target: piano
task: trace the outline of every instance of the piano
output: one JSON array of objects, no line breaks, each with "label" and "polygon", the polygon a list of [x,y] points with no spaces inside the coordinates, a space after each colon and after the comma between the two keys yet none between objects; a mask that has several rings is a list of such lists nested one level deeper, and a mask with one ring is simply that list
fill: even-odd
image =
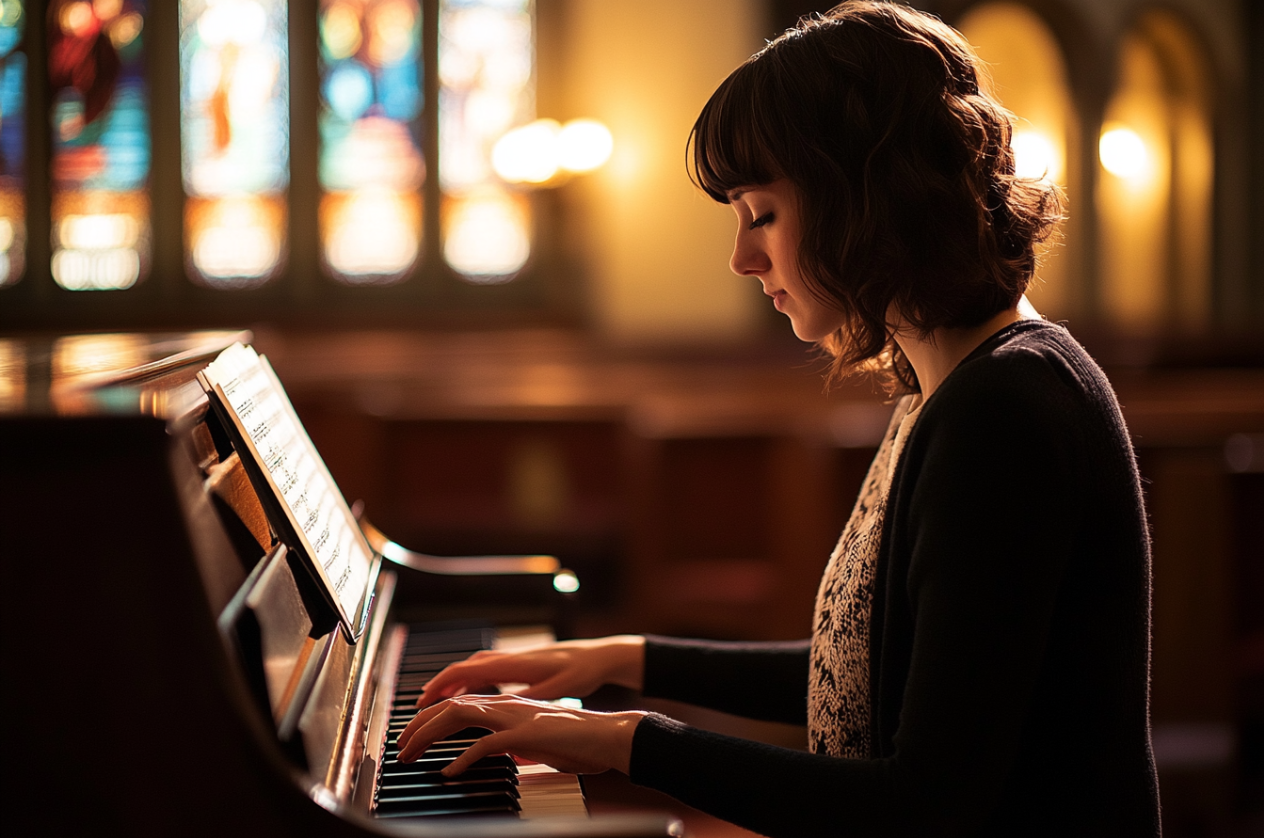
[{"label": "piano", "polygon": [[4,574],[4,713],[7,834],[355,836],[377,835],[635,838],[682,834],[678,820],[658,815],[588,816],[577,777],[502,757],[489,758],[455,782],[444,782],[435,771],[482,732],[465,730],[408,767],[394,763],[393,741],[426,679],[446,663],[514,636],[504,623],[549,624],[564,604],[557,560],[548,556],[440,558],[412,553],[362,519],[359,525],[373,551],[373,569],[358,637],[329,614],[311,578],[254,487],[222,418],[210,405],[196,374],[233,342],[249,342],[249,333],[214,332],[173,335],[76,336],[44,339],[0,339],[0,545]]}]

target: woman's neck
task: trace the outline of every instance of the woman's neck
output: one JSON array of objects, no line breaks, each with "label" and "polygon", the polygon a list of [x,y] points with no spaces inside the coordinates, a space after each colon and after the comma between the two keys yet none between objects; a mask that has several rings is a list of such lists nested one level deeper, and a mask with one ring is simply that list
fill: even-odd
[{"label": "woman's neck", "polygon": [[1011,323],[1026,319],[1039,319],[1040,315],[1023,296],[1015,306],[1002,311],[978,326],[963,328],[939,328],[922,338],[900,315],[896,320],[894,338],[913,368],[920,386],[923,403],[932,394],[955,367],[989,337]]}]

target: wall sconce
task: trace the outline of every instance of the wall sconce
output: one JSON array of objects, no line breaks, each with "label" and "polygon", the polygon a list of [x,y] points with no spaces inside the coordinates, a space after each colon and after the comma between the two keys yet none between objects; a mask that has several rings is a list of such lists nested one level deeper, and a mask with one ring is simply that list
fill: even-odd
[{"label": "wall sconce", "polygon": [[511,183],[547,187],[560,186],[572,175],[593,171],[608,161],[613,149],[613,140],[610,132],[602,123],[589,119],[575,119],[563,125],[552,119],[541,119],[508,132],[498,140],[492,151],[492,167],[503,180]]},{"label": "wall sconce", "polygon": [[1145,175],[1148,169],[1149,157],[1145,143],[1136,132],[1124,125],[1103,130],[1099,142],[1099,158],[1103,167],[1112,174],[1120,178],[1131,179]]}]

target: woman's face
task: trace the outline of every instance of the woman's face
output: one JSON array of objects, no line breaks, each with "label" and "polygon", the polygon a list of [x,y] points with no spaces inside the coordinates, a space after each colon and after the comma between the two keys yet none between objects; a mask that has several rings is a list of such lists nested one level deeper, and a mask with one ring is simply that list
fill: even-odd
[{"label": "woman's face", "polygon": [[733,190],[727,195],[739,222],[730,265],[733,272],[741,276],[754,276],[758,278],[766,295],[771,297],[777,310],[789,317],[796,336],[805,341],[818,341],[842,327],[845,319],[842,312],[826,305],[810,292],[799,270],[797,253],[800,241],[799,197],[797,188],[787,179],[779,179],[772,183]]}]

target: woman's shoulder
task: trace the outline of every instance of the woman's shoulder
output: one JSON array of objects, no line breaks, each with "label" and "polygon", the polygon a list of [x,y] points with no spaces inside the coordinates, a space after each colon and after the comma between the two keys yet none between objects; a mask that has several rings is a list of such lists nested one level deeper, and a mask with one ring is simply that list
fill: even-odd
[{"label": "woman's shoulder", "polygon": [[952,438],[963,432],[1003,439],[1019,428],[1031,437],[1085,438],[1084,434],[1117,442],[1128,437],[1115,395],[1103,371],[1063,326],[1040,320],[1024,320],[1009,325],[985,341],[948,376],[925,405],[918,424],[950,431]]},{"label": "woman's shoulder", "polygon": [[1079,401],[1114,403],[1114,394],[1106,375],[1066,328],[1059,324],[1033,319],[1018,321],[1008,325],[986,340],[960,363],[935,394],[945,402],[977,398],[980,390],[1008,399],[1033,400],[1037,403]]}]

